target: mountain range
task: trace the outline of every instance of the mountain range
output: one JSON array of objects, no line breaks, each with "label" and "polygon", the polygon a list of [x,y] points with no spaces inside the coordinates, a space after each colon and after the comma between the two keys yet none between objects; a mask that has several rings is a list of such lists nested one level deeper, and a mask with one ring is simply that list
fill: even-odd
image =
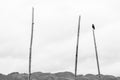
[{"label": "mountain range", "polygon": [[[74,75],[72,72],[65,72],[51,73],[45,73],[39,72],[35,72],[31,74],[31,80],[75,80]],[[26,73],[13,72],[11,73],[6,75],[2,74],[0,74],[0,80],[28,80],[28,74]],[[88,74],[84,75],[77,75],[77,76],[76,80],[99,80],[99,79],[98,75],[91,74]],[[101,75],[101,80],[120,80],[120,77],[116,77],[111,75]]]}]

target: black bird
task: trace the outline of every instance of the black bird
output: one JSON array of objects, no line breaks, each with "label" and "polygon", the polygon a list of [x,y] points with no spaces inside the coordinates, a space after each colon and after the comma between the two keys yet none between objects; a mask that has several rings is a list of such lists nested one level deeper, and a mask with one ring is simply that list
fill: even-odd
[{"label": "black bird", "polygon": [[94,24],[92,24],[92,27],[95,31],[95,27]]}]

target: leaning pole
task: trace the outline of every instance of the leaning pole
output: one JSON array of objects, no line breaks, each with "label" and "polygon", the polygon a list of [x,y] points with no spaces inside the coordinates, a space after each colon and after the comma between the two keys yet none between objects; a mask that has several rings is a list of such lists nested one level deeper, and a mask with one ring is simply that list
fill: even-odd
[{"label": "leaning pole", "polygon": [[99,61],[97,48],[95,35],[95,27],[93,23],[92,25],[92,27],[93,31],[92,29],[93,33],[94,45],[95,49],[96,59],[98,72],[99,80],[101,80],[101,78],[100,73],[101,75],[100,70]]},{"label": "leaning pole", "polygon": [[32,47],[33,39],[33,35],[34,23],[34,8],[32,8],[32,19],[31,32],[31,37],[30,42],[29,55],[29,69],[28,80],[31,80],[31,65],[32,53]]},{"label": "leaning pole", "polygon": [[80,27],[80,20],[81,16],[79,16],[78,25],[78,26],[77,39],[76,48],[75,61],[75,80],[76,80],[77,74],[77,70],[78,58],[78,51],[79,43],[79,39]]}]

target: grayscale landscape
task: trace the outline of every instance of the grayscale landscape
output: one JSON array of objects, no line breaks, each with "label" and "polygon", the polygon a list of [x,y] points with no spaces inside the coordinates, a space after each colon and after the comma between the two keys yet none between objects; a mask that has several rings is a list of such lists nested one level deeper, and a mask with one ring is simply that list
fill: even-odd
[{"label": "grayscale landscape", "polygon": [[0,0],[0,80],[120,80],[120,0]]}]

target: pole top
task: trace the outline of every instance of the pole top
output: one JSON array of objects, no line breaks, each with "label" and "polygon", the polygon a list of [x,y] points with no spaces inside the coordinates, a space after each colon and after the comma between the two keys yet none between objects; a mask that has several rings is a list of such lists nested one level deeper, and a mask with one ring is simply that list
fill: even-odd
[{"label": "pole top", "polygon": [[79,18],[81,18],[81,14],[79,14]]}]

